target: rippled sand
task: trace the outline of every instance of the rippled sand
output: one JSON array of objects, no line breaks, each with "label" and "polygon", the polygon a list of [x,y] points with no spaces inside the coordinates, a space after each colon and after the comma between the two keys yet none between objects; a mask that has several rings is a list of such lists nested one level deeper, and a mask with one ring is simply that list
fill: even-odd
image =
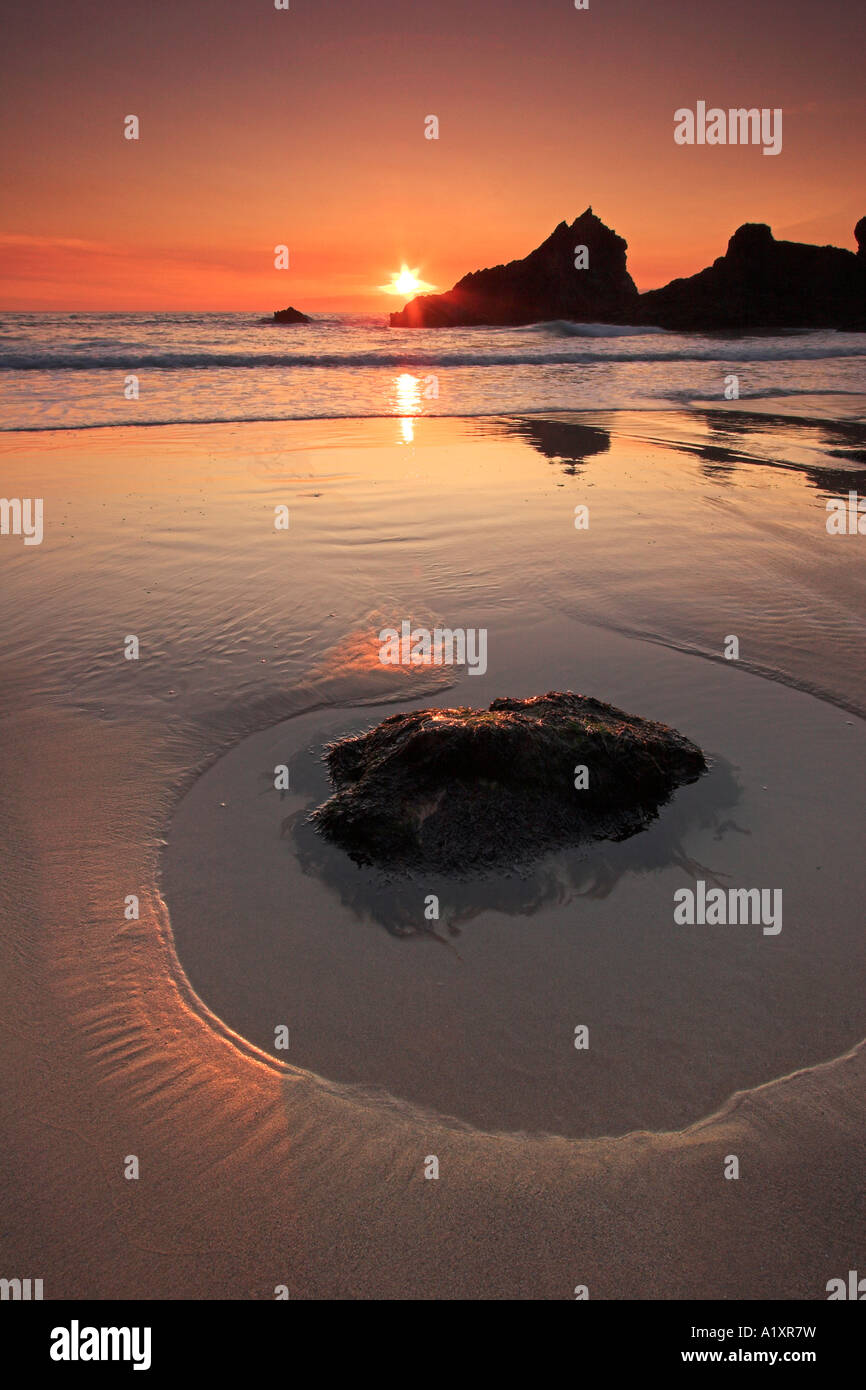
[{"label": "rippled sand", "polygon": [[[854,926],[863,895],[862,860],[851,851],[862,778],[864,538],[826,536],[825,499],[864,484],[859,426],[787,422],[718,410],[709,415],[608,416],[569,421],[382,422],[129,431],[3,439],[3,493],[45,497],[46,541],[26,550],[3,537],[3,689],[0,901],[6,1131],[4,1263],[45,1280],[45,1297],[270,1297],[281,1282],[297,1297],[569,1297],[580,1282],[596,1297],[825,1297],[826,1280],[856,1266],[861,1246],[866,1059],[860,1047],[863,960]],[[247,738],[303,711],[320,710],[323,728],[344,707],[451,698],[440,682],[379,666],[369,644],[371,614],[437,615],[490,630],[490,684],[515,675],[515,652],[543,689],[573,671],[573,685],[698,733],[710,727],[739,736],[752,835],[766,834],[792,905],[779,1010],[768,1006],[780,977],[755,992],[764,950],[723,962],[730,1046],[717,1058],[698,1056],[695,1031],[674,1072],[699,1078],[674,1131],[658,1109],[629,1134],[635,1103],[667,1093],[649,1055],[640,1086],[625,1063],[609,1092],[595,1070],[596,1137],[610,1099],[621,1107],[617,1138],[494,1133],[475,1115],[439,1118],[419,1095],[384,1094],[356,1056],[352,1079],[282,1062],[207,1008],[178,959],[162,876],[173,818]],[[680,980],[663,1005],[684,1010],[709,977],[672,955]],[[235,1000],[255,1016],[256,976],[238,969]],[[764,815],[756,803],[763,765],[777,773]],[[740,635],[739,667],[721,658],[726,634]],[[273,506],[290,505],[290,532],[273,531]],[[209,899],[187,879],[187,910],[205,909]],[[141,662],[122,660],[123,639],[140,636]],[[590,530],[573,530],[575,504],[591,506]],[[373,923],[355,931],[412,951]],[[806,858],[822,819],[826,860]],[[723,1180],[725,1155],[740,1156],[741,1180]],[[140,1181],[123,1179],[128,1154],[140,1157]],[[126,895],[140,897],[140,920],[124,920]],[[657,1033],[653,1010],[643,1020],[646,1053]],[[422,1176],[428,1154],[440,1159],[439,1181]],[[832,887],[816,882],[823,862],[833,865]],[[669,1017],[660,1012],[657,1035],[670,1045]],[[542,956],[526,986],[543,989]],[[238,855],[238,876],[256,872],[248,856]]]}]

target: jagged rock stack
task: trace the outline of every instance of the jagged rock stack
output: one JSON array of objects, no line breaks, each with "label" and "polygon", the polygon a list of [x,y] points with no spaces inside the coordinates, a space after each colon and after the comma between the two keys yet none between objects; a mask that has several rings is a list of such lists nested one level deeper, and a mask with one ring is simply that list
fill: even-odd
[{"label": "jagged rock stack", "polygon": [[[435,327],[489,325],[517,325],[555,319],[620,323],[632,322],[637,311],[638,292],[626,268],[627,243],[588,209],[569,226],[564,220],[542,244],[522,260],[467,274],[448,293],[420,296],[389,317],[393,327]],[[587,268],[576,269],[577,247],[587,247]]]},{"label": "jagged rock stack", "polygon": [[[725,255],[694,276],[674,280],[664,287],[639,294],[626,268],[627,243],[588,209],[570,225],[562,221],[543,243],[523,259],[468,274],[446,293],[418,296],[390,317],[391,327],[441,327],[512,326],[562,319],[580,323],[630,324],[686,331],[834,328],[866,331],[866,217],[859,220],[855,229],[858,253],[839,248],[775,240],[769,225],[746,223],[732,235]],[[585,268],[581,268],[578,247],[586,247]]]}]

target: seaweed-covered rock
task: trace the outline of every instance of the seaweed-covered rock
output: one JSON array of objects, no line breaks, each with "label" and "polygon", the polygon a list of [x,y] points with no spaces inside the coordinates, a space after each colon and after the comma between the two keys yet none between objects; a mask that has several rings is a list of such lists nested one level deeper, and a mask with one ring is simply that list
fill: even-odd
[{"label": "seaweed-covered rock", "polygon": [[321,833],[345,850],[358,863],[459,873],[524,863],[553,848],[592,839],[623,839],[646,826],[679,785],[696,780],[707,767],[701,750],[682,735],[660,723],[633,716],[600,701],[572,693],[552,692],[526,699],[497,698],[486,711],[469,708],[431,709],[394,714],[371,731],[330,744],[324,753],[336,792],[310,817]]}]

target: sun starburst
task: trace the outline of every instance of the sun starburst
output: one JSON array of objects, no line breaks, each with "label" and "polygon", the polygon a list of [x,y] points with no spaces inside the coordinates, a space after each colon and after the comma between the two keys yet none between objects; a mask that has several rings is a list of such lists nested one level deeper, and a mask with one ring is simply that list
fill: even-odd
[{"label": "sun starburst", "polygon": [[404,262],[399,272],[392,272],[390,283],[377,287],[384,293],[403,297],[420,293],[434,291],[436,286],[418,278],[418,268],[410,269]]}]

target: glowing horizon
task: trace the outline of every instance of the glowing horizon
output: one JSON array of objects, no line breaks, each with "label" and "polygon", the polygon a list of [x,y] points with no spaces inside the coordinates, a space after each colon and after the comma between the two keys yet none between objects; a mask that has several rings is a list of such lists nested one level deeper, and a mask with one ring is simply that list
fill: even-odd
[{"label": "glowing horizon", "polygon": [[[94,0],[85,12],[48,0],[50,25],[41,7],[14,7],[7,19],[7,52],[15,54],[0,96],[5,130],[3,210],[0,214],[0,308],[83,311],[235,310],[266,314],[290,302],[300,309],[384,312],[387,298],[449,288],[467,272],[525,257],[564,219],[570,223],[588,205],[629,244],[628,269],[641,291],[693,273],[723,254],[732,232],[745,221],[769,222],[776,237],[854,248],[853,225],[866,211],[859,193],[863,116],[857,8],[822,19],[807,0],[730,0],[723,21],[685,0],[670,0],[664,19],[636,0],[580,11],[559,0],[481,0],[468,12],[461,0],[442,0],[433,12],[419,11],[408,30],[399,0],[372,0],[370,7],[242,10],[231,0],[146,9],[129,0]],[[783,108],[785,148],[770,161],[758,149],[676,145],[673,112],[702,100],[721,107]],[[289,269],[275,268],[275,246],[290,248]],[[403,264],[418,287],[393,290]],[[140,119],[139,139],[124,136],[129,113]],[[426,134],[429,113],[437,115],[436,139]]]}]

